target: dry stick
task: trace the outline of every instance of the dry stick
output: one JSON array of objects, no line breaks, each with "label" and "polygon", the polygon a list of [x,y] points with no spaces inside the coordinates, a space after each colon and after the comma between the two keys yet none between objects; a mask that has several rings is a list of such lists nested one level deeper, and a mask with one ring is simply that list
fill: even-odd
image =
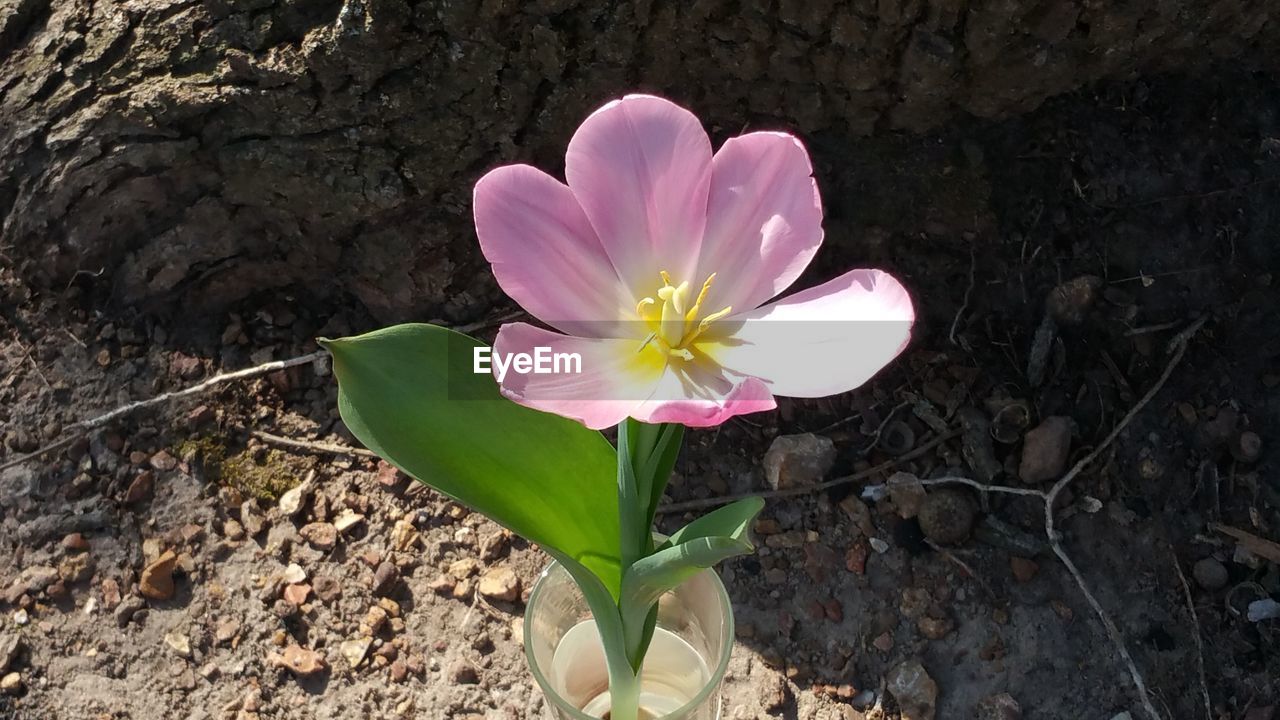
[{"label": "dry stick", "polygon": [[1190,586],[1186,577],[1175,554],[1173,558],[1175,568],[1183,588],[1187,607],[1192,619],[1194,636],[1197,649],[1198,672],[1201,692],[1204,703],[1207,720],[1213,720],[1212,703],[1207,687],[1206,672],[1204,662],[1204,649],[1201,628],[1195,608]]},{"label": "dry stick", "polygon": [[287,448],[318,454],[347,455],[370,458],[379,458],[377,454],[366,449],[319,441],[310,441],[294,439],[275,435],[257,430],[251,430],[250,435],[267,443]]},{"label": "dry stick", "polygon": [[968,278],[968,284],[964,294],[962,303],[955,316],[951,325],[948,338],[950,343],[954,345],[957,344],[955,335],[960,321],[970,302],[970,297],[975,285],[976,256],[971,247],[970,252],[970,264]]},{"label": "dry stick", "polygon": [[899,463],[920,457],[944,442],[960,435],[960,430],[953,430],[943,434],[903,455],[855,474],[838,478],[822,483],[766,492],[744,493],[663,505],[659,506],[656,512],[660,514],[673,513],[718,506],[753,497],[774,498],[814,493],[840,485],[867,479],[894,467]]},{"label": "dry stick", "polygon": [[73,433],[31,453],[0,464],[0,472],[35,459],[51,451],[70,445],[81,437],[103,427],[113,421],[137,411],[201,393],[211,388],[234,380],[245,379],[313,362],[327,356],[327,351],[321,350],[309,354],[280,361],[275,361],[236,371],[220,374],[188,388],[159,395],[149,399],[130,403],[93,418],[68,425],[63,431]]}]

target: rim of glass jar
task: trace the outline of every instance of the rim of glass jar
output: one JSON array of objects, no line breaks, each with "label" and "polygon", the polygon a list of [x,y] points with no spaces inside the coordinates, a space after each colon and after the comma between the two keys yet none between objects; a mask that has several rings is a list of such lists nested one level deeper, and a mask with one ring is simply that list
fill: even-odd
[{"label": "rim of glass jar", "polygon": [[[735,622],[730,598],[722,580],[713,567],[701,571],[711,575],[718,600],[726,621],[722,627],[721,638],[721,656],[710,676],[710,680],[692,700],[665,717],[687,713],[705,703],[713,691],[718,691],[731,658],[735,637]],[[566,712],[576,720],[598,720],[565,702],[551,686],[541,671],[533,655],[531,637],[533,623],[525,619],[522,637],[527,664],[547,701],[556,705],[557,709]],[[553,561],[539,574],[526,606],[526,616],[529,609],[536,607],[539,598],[544,589],[544,581],[553,569],[558,568],[568,576],[570,584],[577,588],[568,572],[563,570],[557,561]]]}]

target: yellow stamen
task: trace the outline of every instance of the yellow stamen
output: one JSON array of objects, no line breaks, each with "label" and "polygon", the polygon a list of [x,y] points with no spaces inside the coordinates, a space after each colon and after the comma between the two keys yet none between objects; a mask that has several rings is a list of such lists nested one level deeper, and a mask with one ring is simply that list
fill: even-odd
[{"label": "yellow stamen", "polygon": [[[652,330],[641,343],[638,352],[642,351],[652,342],[657,341],[668,355],[690,360],[694,357],[688,348],[711,324],[731,313],[732,308],[728,307],[701,318],[702,305],[708,296],[716,277],[715,272],[707,277],[692,305],[688,304],[689,284],[686,280],[675,286],[669,273],[665,271],[659,271],[664,285],[656,292],[657,299],[650,297],[641,298],[636,307],[636,314]],[[656,307],[661,300],[660,309]]]}]

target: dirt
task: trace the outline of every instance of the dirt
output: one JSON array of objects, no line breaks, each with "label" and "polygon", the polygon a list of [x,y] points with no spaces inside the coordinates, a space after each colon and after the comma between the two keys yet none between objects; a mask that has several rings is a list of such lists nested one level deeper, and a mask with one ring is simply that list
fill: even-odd
[{"label": "dirt", "polygon": [[[961,435],[894,469],[920,475],[993,473],[995,482],[1017,485],[1024,434],[1047,417],[1071,418],[1070,462],[1097,446],[1166,367],[1165,343],[1199,316],[1209,316],[1166,384],[1072,488],[1060,513],[1064,544],[1121,633],[1161,712],[1173,719],[1205,717],[1197,672],[1199,631],[1214,718],[1266,720],[1280,700],[1276,621],[1249,622],[1240,602],[1280,594],[1277,564],[1241,551],[1210,522],[1280,540],[1279,393],[1280,90],[1265,76],[1225,67],[1202,72],[1102,82],[1011,120],[958,119],[927,134],[808,132],[828,215],[826,245],[801,287],[855,264],[881,266],[899,275],[916,296],[921,318],[911,349],[892,368],[858,391],[690,433],[669,494],[673,503],[766,489],[762,460],[773,437],[810,431],[831,438],[839,452],[830,480],[892,458],[880,446],[921,445],[943,428],[997,421],[999,440],[966,449]],[[489,601],[475,595],[476,578],[446,580],[456,560],[515,571],[526,595],[546,556],[432,492],[398,483],[368,458],[271,446],[251,432],[351,445],[337,417],[334,382],[321,365],[230,385],[156,413],[138,415],[44,461],[0,472],[0,593],[28,585],[1,601],[0,648],[19,637],[17,694],[0,696],[0,718],[535,718],[543,711],[518,641],[523,601]],[[941,551],[925,543],[906,494],[858,505],[863,486],[885,481],[886,473],[824,491],[770,500],[758,531],[761,550],[720,570],[735,604],[739,642],[725,683],[725,718],[899,718],[899,701],[879,689],[917,660],[937,685],[936,718],[968,718],[985,699],[1007,692],[1027,717],[1061,720],[1143,714],[1119,656],[1064,566],[1044,550],[1040,504],[1032,498],[970,495],[982,519],[970,537]],[[267,282],[224,312],[195,313],[170,303],[123,309],[79,284],[37,284],[4,266],[0,368],[0,463],[57,438],[67,424],[134,399],[190,385],[213,373],[310,352],[318,335],[336,336],[376,327],[381,309],[345,294],[307,302]],[[1191,619],[1177,573],[1210,556],[1223,564],[1227,584],[1209,590],[1190,579],[1198,624]],[[168,549],[177,556],[172,599],[143,599],[144,569]],[[477,275],[476,317],[501,317],[512,309]],[[1263,442],[1258,461],[1237,461],[1222,447],[1247,428]],[[287,602],[279,579],[295,563],[313,589],[299,606]],[[278,496],[314,473],[307,499],[295,517],[280,513]],[[1049,342],[1035,340],[1054,289],[1064,284],[1056,328]],[[453,265],[424,263],[423,282],[456,291]],[[360,666],[350,667],[342,643],[374,637]],[[1025,400],[1028,422],[1007,429],[1001,408]],[[325,666],[306,678],[283,666],[290,660]],[[364,516],[343,533],[311,525]],[[688,518],[674,513],[658,525],[668,532]],[[894,444],[876,442],[880,427],[893,428]]]}]

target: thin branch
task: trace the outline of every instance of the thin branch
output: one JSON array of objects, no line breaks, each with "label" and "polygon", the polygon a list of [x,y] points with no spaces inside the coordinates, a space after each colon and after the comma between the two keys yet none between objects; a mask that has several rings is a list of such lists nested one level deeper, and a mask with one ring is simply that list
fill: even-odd
[{"label": "thin branch", "polygon": [[1188,581],[1175,554],[1174,558],[1174,566],[1183,588],[1187,607],[1191,617],[1193,626],[1192,630],[1196,644],[1198,671],[1201,693],[1205,708],[1206,720],[1214,720],[1213,715],[1211,698],[1208,691],[1204,658],[1204,646],[1201,628]]},{"label": "thin branch", "polygon": [[149,399],[130,403],[89,419],[70,424],[63,431],[63,437],[31,453],[0,464],[0,472],[40,457],[51,451],[62,448],[118,419],[143,409],[153,407],[183,398],[199,394],[219,385],[236,380],[251,378],[296,366],[314,362],[327,356],[327,351],[319,350],[312,353],[279,361],[274,361],[232,372],[220,374],[188,388],[162,394]]},{"label": "thin branch", "polygon": [[249,435],[270,444],[314,454],[345,455],[368,458],[379,458],[377,454],[367,449],[320,441],[302,440],[274,435],[263,431],[252,430]]},{"label": "thin branch", "polygon": [[968,478],[956,476],[947,476],[938,478],[924,479],[913,477],[896,480],[891,479],[886,485],[891,486],[916,485],[923,486],[929,486],[951,484],[961,484],[969,486],[984,492],[990,492],[1033,496],[1045,501],[1047,497],[1044,492],[1034,489],[1005,486],[987,485]]},{"label": "thin branch", "polygon": [[956,337],[956,332],[960,321],[964,313],[968,308],[970,301],[971,294],[975,285],[976,256],[971,246],[970,251],[970,263],[968,277],[968,284],[964,294],[962,303],[955,316],[951,325],[948,337],[951,344],[957,344]]}]

